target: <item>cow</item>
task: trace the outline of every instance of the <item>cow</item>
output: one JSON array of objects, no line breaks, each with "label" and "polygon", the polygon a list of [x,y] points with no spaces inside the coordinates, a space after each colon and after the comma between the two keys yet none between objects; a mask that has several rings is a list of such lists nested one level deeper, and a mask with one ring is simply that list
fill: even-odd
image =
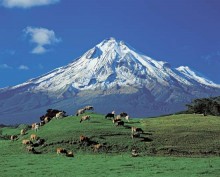
[{"label": "cow", "polygon": [[90,116],[88,115],[84,115],[86,116],[82,116],[80,122],[81,124],[81,122],[86,120],[90,120]]},{"label": "cow", "polygon": [[35,130],[36,123],[33,123],[31,127],[32,127],[32,130]]},{"label": "cow", "polygon": [[92,106],[85,106],[84,109],[87,110],[94,110],[94,107]]},{"label": "cow", "polygon": [[104,145],[100,144],[96,144],[92,146],[94,147],[93,148],[94,152],[96,152]]},{"label": "cow", "polygon": [[63,148],[57,148],[56,152],[57,150],[57,155],[63,154],[67,154],[67,150]]},{"label": "cow", "polygon": [[34,148],[35,147],[30,146],[29,144],[26,148],[28,152],[36,153],[34,152],[36,152]]},{"label": "cow", "polygon": [[83,108],[78,110],[77,111],[76,116],[78,116],[84,113],[85,113],[85,109]]},{"label": "cow", "polygon": [[45,143],[45,139],[38,138],[36,142],[34,144],[35,147],[42,145]]},{"label": "cow", "polygon": [[62,111],[57,113],[56,114],[55,116],[57,119],[65,117],[65,113]]},{"label": "cow", "polygon": [[140,133],[139,132],[137,133],[132,133],[131,136],[132,139],[136,138],[140,138]]},{"label": "cow", "polygon": [[121,113],[120,114],[121,117],[126,117],[128,114],[124,112],[123,112]]},{"label": "cow", "polygon": [[85,136],[81,135],[80,136],[80,143],[84,142],[88,142],[89,140],[89,138]]},{"label": "cow", "polygon": [[67,157],[74,157],[74,155],[72,151],[68,151],[66,154]]},{"label": "cow", "polygon": [[16,135],[11,135],[10,140],[13,141],[17,139],[19,137]]},{"label": "cow", "polygon": [[125,115],[125,119],[128,123],[130,118],[128,114],[126,117]]},{"label": "cow", "polygon": [[35,126],[35,131],[37,132],[39,130],[39,126],[41,125],[37,124]]},{"label": "cow", "polygon": [[133,157],[138,157],[139,155],[135,149],[133,149],[131,155]]},{"label": "cow", "polygon": [[22,139],[22,144],[25,145],[33,144],[33,142],[29,140],[25,139],[23,141]]},{"label": "cow", "polygon": [[41,126],[45,125],[45,121],[44,120],[40,122],[40,126]]},{"label": "cow", "polygon": [[37,140],[37,135],[35,134],[31,134],[30,139],[31,140]]},{"label": "cow", "polygon": [[107,113],[105,117],[106,119],[109,118],[113,118],[114,120],[115,114],[109,113],[108,114]]},{"label": "cow", "polygon": [[49,117],[45,117],[44,120],[45,123],[48,123],[51,119]]},{"label": "cow", "polygon": [[144,131],[140,128],[135,127],[131,127],[131,131],[133,135],[135,132],[141,133],[144,133]]},{"label": "cow", "polygon": [[114,123],[116,124],[114,125],[119,126],[124,126],[124,122],[122,121],[118,121]]},{"label": "cow", "polygon": [[21,135],[25,135],[26,134],[26,130],[25,129],[21,129],[20,134]]},{"label": "cow", "polygon": [[116,118],[112,120],[113,124],[115,124],[117,122],[121,121],[121,119],[116,119]]}]

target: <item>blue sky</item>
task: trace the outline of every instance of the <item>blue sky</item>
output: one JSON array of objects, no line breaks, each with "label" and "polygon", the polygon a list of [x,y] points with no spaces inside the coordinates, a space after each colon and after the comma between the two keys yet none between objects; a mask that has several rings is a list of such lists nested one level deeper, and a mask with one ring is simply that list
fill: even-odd
[{"label": "blue sky", "polygon": [[106,38],[115,37],[116,39],[125,41],[137,50],[156,60],[161,60],[169,62],[174,68],[183,65],[198,71],[220,85],[220,78],[219,74],[220,64],[220,0],[110,0],[7,0],[0,0],[0,88],[19,84],[28,80],[46,73],[58,67],[64,66],[80,56],[89,49]]}]

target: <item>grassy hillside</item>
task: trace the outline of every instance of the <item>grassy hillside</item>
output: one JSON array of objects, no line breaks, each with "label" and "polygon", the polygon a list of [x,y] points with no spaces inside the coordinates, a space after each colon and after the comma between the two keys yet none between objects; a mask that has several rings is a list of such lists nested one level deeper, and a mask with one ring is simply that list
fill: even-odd
[{"label": "grassy hillside", "polygon": [[[210,116],[205,116],[192,114],[174,115],[160,118],[140,119],[133,119],[129,122],[126,122],[124,127],[114,125],[111,120],[105,119],[103,115],[90,113],[91,120],[80,123],[80,117],[68,117],[61,119],[54,119],[47,124],[41,127],[37,133],[32,130],[29,130],[26,135],[19,138],[14,144],[21,144],[22,139],[29,139],[31,134],[37,134],[37,136],[46,140],[46,146],[42,147],[41,146],[36,148],[39,152],[46,153],[53,153],[56,147],[62,147],[76,151],[85,151],[92,152],[92,144],[100,143],[100,144],[104,145],[100,152],[108,153],[129,152],[135,147],[142,155],[182,155],[186,156],[199,155],[220,155],[220,117]],[[144,131],[140,138],[131,139],[131,126],[139,127],[143,129]],[[19,134],[20,130],[24,125],[15,129],[6,127],[1,129],[3,135]],[[86,145],[79,143],[79,137],[81,134],[90,138],[91,145]]]},{"label": "grassy hillside", "polygon": [[[193,115],[174,115],[165,117],[145,119],[132,119],[129,123],[126,122],[124,127],[116,127],[111,120],[106,120],[103,115],[95,114],[91,113],[91,120],[80,123],[80,117],[67,117],[59,120],[55,119],[40,128],[37,133],[30,129],[25,136],[19,136],[19,139],[13,142],[9,140],[0,140],[0,155],[1,159],[0,164],[0,173],[2,177],[11,176],[40,176],[44,175],[49,176],[119,176],[171,176],[220,176],[220,162],[219,158],[220,146],[220,117]],[[46,140],[46,146],[35,147],[36,151],[42,154],[36,154],[28,153],[24,145],[21,143],[23,139],[29,139],[33,133]],[[99,143],[105,146],[97,152],[93,152],[92,145],[83,144],[79,143],[79,135],[84,135],[90,138],[92,143]],[[69,150],[73,150],[75,157],[71,158],[56,154],[56,147],[63,147]],[[2,135],[18,134],[25,125],[22,125],[17,128],[11,128],[7,127],[1,128]],[[141,127],[144,131],[140,138],[131,139],[131,126]],[[134,147],[141,155],[135,158],[131,156],[131,151]]]}]

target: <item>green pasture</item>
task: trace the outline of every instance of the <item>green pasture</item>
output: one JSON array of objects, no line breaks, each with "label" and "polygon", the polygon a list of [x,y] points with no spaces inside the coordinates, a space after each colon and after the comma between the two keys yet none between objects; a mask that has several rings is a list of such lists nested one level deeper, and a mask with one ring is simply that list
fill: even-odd
[{"label": "green pasture", "polygon": [[[111,120],[106,120],[103,115],[90,113],[91,117],[90,121],[79,122],[80,117],[68,117],[61,119],[55,119],[43,126],[37,133],[29,129],[26,135],[18,137],[20,138],[13,142],[9,140],[0,140],[0,177],[33,176],[67,176],[80,176],[99,176],[103,177],[112,176],[150,177],[153,176],[184,177],[193,176],[198,177],[202,176],[213,177],[220,177],[220,117],[195,115],[191,114],[173,115],[165,117],[142,119],[133,119],[129,122],[126,122],[124,127],[116,127]],[[47,146],[34,147],[39,154],[33,154],[27,151],[24,145],[21,143],[23,139],[29,139],[33,133],[46,140]],[[97,152],[93,152],[92,145],[87,146],[79,143],[79,135],[84,135],[90,138],[92,142],[103,144],[105,146]],[[19,134],[21,129],[28,126],[22,125],[15,128],[7,127],[1,128],[1,135],[10,135]],[[56,154],[56,147],[62,147],[73,151],[76,156],[72,158]],[[131,139],[131,126],[141,127],[144,131],[140,138]],[[138,152],[140,157],[131,157],[131,150],[135,148]]]}]

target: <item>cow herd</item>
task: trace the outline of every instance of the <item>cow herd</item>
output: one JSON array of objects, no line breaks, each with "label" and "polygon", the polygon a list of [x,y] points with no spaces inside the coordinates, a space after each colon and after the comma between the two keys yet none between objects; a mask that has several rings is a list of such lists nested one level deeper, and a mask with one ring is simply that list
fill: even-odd
[{"label": "cow herd", "polygon": [[[59,119],[63,118],[67,116],[65,111],[62,111],[54,109],[48,109],[45,115],[41,116],[40,118],[40,122],[38,123],[33,123],[30,128],[36,132],[39,131],[40,127],[43,126],[48,123],[53,119]],[[43,146],[45,142],[45,140],[39,137],[35,134],[31,134],[29,139],[24,139],[22,140],[22,144],[26,146],[26,149],[28,152],[37,153],[35,149],[33,148],[41,145]],[[124,112],[121,113],[117,115],[116,116],[115,111],[111,111],[113,112],[105,114],[105,119],[109,119],[112,120],[113,124],[116,126],[124,126],[125,122],[129,122],[130,118],[128,114]],[[86,111],[90,110],[94,110],[93,106],[84,106],[86,107],[80,109],[76,111],[76,116],[78,116],[82,115],[80,119],[80,123],[91,119],[91,115],[85,115]],[[135,127],[131,127],[131,139],[141,137],[139,136],[145,132],[140,128]],[[64,154],[68,157],[74,157],[73,151],[69,151],[64,148],[60,147],[56,149],[57,155]],[[79,143],[83,144],[87,144],[91,141],[90,140],[89,138],[83,135],[80,135],[79,139]],[[94,152],[96,152],[100,150],[103,146],[103,144],[95,143],[93,143],[92,146]],[[22,136],[26,134],[27,133],[27,129],[22,129],[20,132],[20,136]],[[12,135],[11,137],[11,141],[17,140],[19,138],[18,135]],[[136,156],[137,154],[133,152],[132,156]]]}]

